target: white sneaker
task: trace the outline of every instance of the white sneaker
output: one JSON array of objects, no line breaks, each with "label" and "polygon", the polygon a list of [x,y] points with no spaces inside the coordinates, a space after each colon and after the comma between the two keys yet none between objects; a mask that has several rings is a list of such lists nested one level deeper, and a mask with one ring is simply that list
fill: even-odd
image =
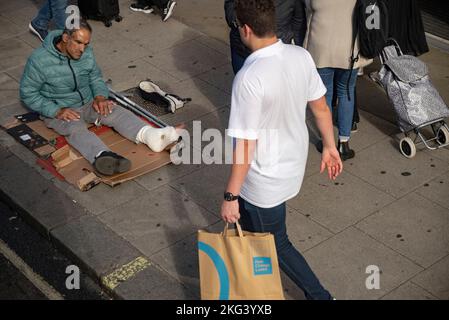
[{"label": "white sneaker", "polygon": [[363,76],[364,74],[364,72],[363,67],[362,67],[358,69],[358,71],[357,75],[359,76]]},{"label": "white sneaker", "polygon": [[134,3],[136,4],[132,4],[131,3],[130,10],[137,12],[142,12],[148,14],[153,12],[155,10],[150,6],[146,5],[142,5],[138,3]]},{"label": "white sneaker", "polygon": [[164,22],[168,20],[172,14],[176,3],[175,1],[169,0],[166,7],[163,10],[162,14],[162,18]]}]

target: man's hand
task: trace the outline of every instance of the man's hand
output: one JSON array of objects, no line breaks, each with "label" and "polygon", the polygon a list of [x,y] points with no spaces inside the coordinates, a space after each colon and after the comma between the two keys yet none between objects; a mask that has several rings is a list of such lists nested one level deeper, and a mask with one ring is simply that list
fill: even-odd
[{"label": "man's hand", "polygon": [[94,100],[92,106],[95,110],[98,113],[103,116],[106,116],[113,112],[112,111],[112,110],[115,105],[113,101],[109,100],[102,96],[98,96],[94,98]]},{"label": "man's hand", "polygon": [[79,121],[80,117],[80,114],[72,109],[68,108],[61,108],[56,115],[55,118],[61,120],[69,122],[72,121]]},{"label": "man's hand", "polygon": [[239,204],[237,200],[233,201],[223,201],[221,208],[221,216],[224,221],[230,223],[236,223],[240,218],[239,208]]},{"label": "man's hand", "polygon": [[327,167],[329,179],[334,180],[336,179],[339,174],[341,174],[342,170],[343,170],[343,166],[339,153],[335,147],[324,147],[323,150],[322,155],[322,159],[321,163],[320,172],[321,174]]}]

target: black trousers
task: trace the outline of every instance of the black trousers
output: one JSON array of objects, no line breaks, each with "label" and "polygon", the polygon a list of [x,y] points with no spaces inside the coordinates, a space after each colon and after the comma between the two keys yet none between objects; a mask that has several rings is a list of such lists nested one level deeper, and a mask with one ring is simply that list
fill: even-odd
[{"label": "black trousers", "polygon": [[162,9],[166,7],[169,0],[138,0],[138,3],[142,5],[154,6],[154,5],[158,7],[160,9]]}]

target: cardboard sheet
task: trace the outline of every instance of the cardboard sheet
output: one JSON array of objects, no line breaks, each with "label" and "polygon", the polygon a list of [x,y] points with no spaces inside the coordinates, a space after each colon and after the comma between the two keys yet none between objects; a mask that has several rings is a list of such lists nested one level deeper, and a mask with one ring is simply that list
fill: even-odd
[{"label": "cardboard sheet", "polygon": [[41,120],[24,123],[19,121],[15,122],[10,122],[9,128],[13,128],[19,126],[28,126],[21,129],[39,138],[39,148],[28,148],[39,156],[44,158],[49,156],[49,160],[58,173],[64,177],[66,181],[77,187],[82,191],[86,191],[101,182],[106,184],[112,187],[158,169],[163,166],[171,163],[170,158],[169,151],[165,150],[159,153],[155,153],[144,144],[136,144],[128,140],[113,130],[107,127],[91,127],[90,130],[96,134],[111,150],[127,158],[131,161],[131,168],[128,172],[111,176],[103,176],[95,172],[94,168],[87,160],[82,157],[80,153],[65,143],[61,143],[60,136],[54,131],[47,128]]}]

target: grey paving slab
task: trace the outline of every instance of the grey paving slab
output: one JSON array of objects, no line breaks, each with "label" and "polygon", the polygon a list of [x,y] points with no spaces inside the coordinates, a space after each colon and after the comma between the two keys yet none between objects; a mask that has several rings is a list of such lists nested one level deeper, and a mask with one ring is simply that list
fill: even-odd
[{"label": "grey paving slab", "polygon": [[447,256],[441,260],[412,279],[412,282],[427,290],[435,296],[441,299],[448,300],[449,298],[449,256]]},{"label": "grey paving slab", "polygon": [[449,104],[449,84],[447,80],[447,77],[449,73],[449,66],[447,63],[447,52],[434,48],[430,48],[430,52],[420,57],[424,62],[428,65],[431,77],[432,84],[435,86],[446,103]]},{"label": "grey paving slab", "polygon": [[16,7],[11,9],[13,10],[8,10],[5,12],[2,11],[2,15],[8,19],[23,31],[28,30],[28,26],[31,21],[37,14],[41,6],[28,0],[28,5]]},{"label": "grey paving slab", "polygon": [[[222,135],[224,135],[229,123],[230,110],[228,107],[224,107],[193,120],[197,122],[196,126],[200,129],[201,133],[208,129],[218,129]],[[193,134],[193,122],[187,123],[187,130]]]},{"label": "grey paving slab", "polygon": [[3,40],[14,36],[22,32],[22,28],[13,23],[9,20],[1,16],[0,17],[0,40]]},{"label": "grey paving slab", "polygon": [[8,149],[12,146],[14,146],[17,142],[8,134],[4,130],[0,130],[0,146],[4,147],[4,148]]},{"label": "grey paving slab", "polygon": [[132,42],[132,40],[119,36],[112,38],[107,38],[101,34],[91,41],[96,60],[101,69],[108,69],[125,64],[131,61],[142,57],[148,54],[148,49]]},{"label": "grey paving slab", "polygon": [[449,209],[449,172],[427,183],[423,184],[424,185],[415,192],[434,202],[448,209]]},{"label": "grey paving slab", "polygon": [[34,49],[23,41],[17,38],[11,38],[9,39],[0,41],[0,71],[3,71],[17,67],[21,65],[25,65],[27,59],[33,50]]},{"label": "grey paving slab", "polygon": [[65,193],[72,199],[89,210],[92,214],[97,215],[101,214],[120,205],[147,194],[147,190],[135,182],[133,181],[129,181],[114,187],[108,186],[102,183],[85,192],[82,192],[77,188],[64,181],[60,181],[56,179],[54,183],[61,190]]},{"label": "grey paving slab", "polygon": [[400,131],[395,125],[388,122],[382,119],[372,115],[364,111],[360,110],[360,121],[358,124],[358,131],[351,134],[350,146],[353,148],[357,157],[357,152],[366,148],[380,141],[384,140],[389,139],[389,135]]},{"label": "grey paving slab", "polygon": [[226,129],[228,126],[230,110],[227,106],[215,111],[207,114],[186,124],[186,130],[189,131],[191,144],[196,152],[198,149],[202,155],[203,163],[208,164],[232,163],[232,139],[226,135]]},{"label": "grey paving slab", "polygon": [[223,42],[222,39],[217,39],[204,35],[202,35],[195,39],[205,45],[227,56],[229,61],[231,60],[230,56],[231,56],[230,46],[227,42]]},{"label": "grey paving slab", "polygon": [[[146,60],[150,63],[180,80],[185,80],[218,67],[228,64],[226,56],[206,46],[195,40],[189,40],[158,53],[151,58],[145,57]],[[201,51],[201,55],[197,54]]]},{"label": "grey paving slab", "polygon": [[6,1],[4,0],[0,2],[0,11],[2,14],[3,15],[8,15],[9,12],[24,8],[29,6],[32,2],[29,0],[22,0]]},{"label": "grey paving slab", "polygon": [[213,67],[211,70],[197,76],[199,78],[207,82],[217,88],[227,93],[232,94],[232,86],[234,75],[230,63],[217,68]]},{"label": "grey paving slab", "polygon": [[47,171],[41,168],[36,162],[38,158],[37,157],[34,153],[30,152],[27,148],[16,142],[11,146],[9,147],[9,151],[10,151],[17,157],[31,168],[35,170],[36,173],[47,180],[51,180],[55,177]]},{"label": "grey paving slab", "polygon": [[[196,231],[194,234],[157,253],[157,254],[150,256],[150,260],[152,261],[176,279],[195,291],[199,292],[200,288],[199,279],[198,245],[197,236]],[[224,223],[221,221],[207,228],[201,228],[202,230],[206,230],[210,232],[217,233],[222,232],[224,228]]]},{"label": "grey paving slab", "polygon": [[[304,256],[322,283],[338,300],[355,299],[378,299],[408,280],[423,269],[409,260],[358,230],[352,227],[306,252]],[[368,266],[378,266],[380,273],[380,289],[367,290],[366,281],[371,274],[366,272]]]},{"label": "grey paving slab", "polygon": [[4,73],[0,73],[0,108],[6,105],[10,105],[14,103],[18,103],[19,101],[19,83],[15,80],[6,74]]},{"label": "grey paving slab", "polygon": [[413,283],[409,281],[391,292],[382,298],[382,300],[437,300],[437,298],[425,290]]},{"label": "grey paving slab", "polygon": [[216,215],[219,216],[221,206],[223,199],[223,193],[226,187],[227,179],[230,173],[230,165],[206,165],[202,169],[170,183],[173,188],[193,199],[197,203]]},{"label": "grey paving slab", "polygon": [[[449,164],[449,150],[447,146],[446,148],[442,148],[437,150],[430,151],[432,150],[425,150],[426,153],[433,158],[434,157],[446,162],[447,163]],[[447,123],[449,123],[448,121]]]},{"label": "grey paving slab", "polygon": [[9,69],[4,73],[8,74],[8,75],[19,83],[20,83],[21,78],[23,73],[24,67],[24,65],[20,65],[20,66],[10,69]]},{"label": "grey paving slab", "polygon": [[115,289],[115,293],[124,298],[130,300],[195,300],[199,299],[199,293],[192,290],[192,289],[185,286],[171,277],[166,273],[152,266],[149,267],[140,272],[136,275],[120,285]]},{"label": "grey paving slab", "polygon": [[314,143],[309,143],[308,155],[305,173],[305,177],[309,177],[313,175],[318,174],[320,171],[321,159],[321,153],[318,152]]},{"label": "grey paving slab", "polygon": [[90,273],[99,277],[107,275],[126,264],[141,256],[140,252],[130,245],[130,244],[108,228],[94,216],[88,215],[72,221],[51,231],[51,235],[57,242],[60,245],[74,257],[76,261],[89,269]]},{"label": "grey paving slab", "polygon": [[66,195],[62,193],[49,181],[45,179],[36,172],[36,170],[30,167],[10,152],[0,146],[0,168],[8,168],[8,170],[0,170],[0,190],[10,198],[15,203],[19,204],[23,210],[28,213],[27,217],[44,235],[50,230],[80,216],[85,215],[84,209],[72,202]]},{"label": "grey paving slab", "polygon": [[141,197],[108,211],[100,216],[101,221],[107,224],[114,231],[128,240],[143,253],[149,256],[196,232],[200,228],[205,227],[216,222],[218,218],[207,212],[189,198],[172,189],[168,186],[164,186]]},{"label": "grey paving slab", "polygon": [[[391,123],[395,123],[396,119],[396,115],[393,107],[389,100],[385,91],[376,84],[366,75],[362,77],[358,77],[357,86],[357,91],[358,103],[359,109],[366,111],[383,119]],[[367,75],[370,70],[366,70]],[[381,68],[378,66],[377,71]],[[374,68],[372,64],[370,67]]]},{"label": "grey paving slab", "polygon": [[415,193],[413,193],[401,199],[382,209],[377,213],[360,222],[357,227],[379,241],[424,267],[428,267],[449,253],[449,210],[441,207]]},{"label": "grey paving slab", "polygon": [[386,140],[379,142],[357,154],[355,158],[345,162],[346,170],[384,191],[398,198],[410,193],[425,182],[429,181],[447,171],[448,167],[447,163],[432,157],[422,152],[418,152],[415,158],[411,159],[406,158],[399,153],[395,140]]},{"label": "grey paving slab", "polygon": [[137,59],[118,66],[108,67],[103,70],[103,78],[106,80],[112,80],[111,86],[114,90],[123,91],[137,86],[142,80],[150,79],[160,86],[163,90],[171,84],[172,87],[176,87],[178,80],[150,64],[142,59]]},{"label": "grey paving slab", "polygon": [[27,44],[34,49],[35,49],[42,46],[42,43],[39,38],[26,29],[27,30],[23,32],[16,37],[21,40]]},{"label": "grey paving slab", "polygon": [[155,171],[144,175],[134,180],[143,187],[144,187],[148,190],[153,190],[159,187],[200,169],[201,165],[186,164],[182,164],[178,165],[170,164],[159,169]]},{"label": "grey paving slab", "polygon": [[10,121],[12,121],[14,116],[17,115],[23,114],[29,112],[29,110],[24,107],[21,103],[14,103],[10,105],[6,105],[0,108],[0,126],[2,126],[6,124]]},{"label": "grey paving slab", "polygon": [[190,121],[198,119],[203,116],[230,104],[230,96],[222,91],[217,89],[200,79],[191,79],[167,86],[167,92],[172,92],[184,98],[190,98],[193,100],[186,104],[183,108],[179,109],[173,114],[168,114],[161,117],[161,119],[172,125],[183,122],[187,123]]},{"label": "grey paving slab", "polygon": [[292,243],[300,252],[304,252],[312,248],[333,236],[334,234],[322,226],[292,208],[287,205],[287,231],[289,238]]},{"label": "grey paving slab", "polygon": [[205,1],[179,1],[176,9],[174,12],[174,18],[181,21],[194,29],[202,32],[210,37],[217,39],[224,42],[228,40],[229,36],[228,37],[229,30],[224,15],[223,1],[217,0],[209,0]]},{"label": "grey paving slab", "polygon": [[305,179],[304,183],[298,196],[288,201],[288,205],[294,208],[305,215],[310,215],[310,218],[324,226],[333,232],[337,233],[350,226],[395,200],[394,198],[352,175],[348,173],[343,172],[336,181],[330,181],[326,174],[317,174]]},{"label": "grey paving slab", "polygon": [[283,286],[284,296],[286,300],[306,300],[304,293],[285,273],[281,270],[280,272],[282,285]]},{"label": "grey paving slab", "polygon": [[114,25],[119,35],[128,39],[139,45],[143,46],[152,52],[157,53],[189,40],[195,39],[200,36],[200,33],[173,19],[170,19],[163,23],[160,16],[155,14],[149,14],[151,15],[133,12],[127,9],[123,11],[124,20],[121,23]]}]

